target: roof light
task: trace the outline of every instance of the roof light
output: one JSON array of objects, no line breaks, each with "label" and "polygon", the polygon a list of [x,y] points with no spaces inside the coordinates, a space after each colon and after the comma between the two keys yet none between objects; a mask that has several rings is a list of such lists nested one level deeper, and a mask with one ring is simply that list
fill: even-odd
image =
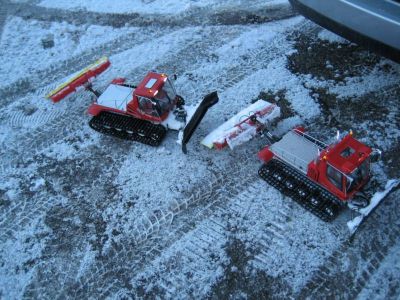
[{"label": "roof light", "polygon": [[325,154],[323,157],[323,160],[327,161],[325,160],[327,160],[327,156]]},{"label": "roof light", "polygon": [[350,132],[349,133],[351,137],[353,134],[353,132],[350,128]]},{"label": "roof light", "polygon": [[145,88],[147,88],[151,89],[157,81],[158,80],[154,78],[150,78],[152,79],[149,79],[145,86]]}]

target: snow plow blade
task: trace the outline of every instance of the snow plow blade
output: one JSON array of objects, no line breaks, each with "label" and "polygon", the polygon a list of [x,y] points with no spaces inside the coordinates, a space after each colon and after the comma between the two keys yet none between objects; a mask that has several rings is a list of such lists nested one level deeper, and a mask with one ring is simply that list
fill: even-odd
[{"label": "snow plow blade", "polygon": [[46,98],[50,99],[54,102],[58,102],[76,91],[79,87],[83,86],[90,81],[90,79],[97,76],[106,70],[110,66],[110,62],[107,57],[103,57],[87,67],[76,73],[71,76],[68,80],[46,95]]},{"label": "snow plow blade", "polygon": [[183,131],[183,135],[181,143],[182,143],[182,150],[186,155],[187,151],[186,144],[188,143],[192,135],[197,128],[199,124],[200,123],[210,107],[211,107],[217,103],[219,99],[216,91],[213,92],[205,96],[201,103],[198,106],[196,110],[185,127]]},{"label": "snow plow blade", "polygon": [[372,198],[369,205],[366,207],[358,210],[359,215],[347,222],[347,225],[350,232],[350,235],[353,236],[359,227],[365,220],[377,207],[393,189],[397,188],[400,184],[400,180],[399,179],[397,180],[390,180],[386,183],[385,190],[378,192],[375,193]]},{"label": "snow plow blade", "polygon": [[202,144],[211,149],[214,148],[221,149],[227,146],[231,149],[248,141],[264,129],[267,125],[280,117],[280,108],[276,105],[263,100],[259,100],[241,111],[210,133],[203,139]]}]

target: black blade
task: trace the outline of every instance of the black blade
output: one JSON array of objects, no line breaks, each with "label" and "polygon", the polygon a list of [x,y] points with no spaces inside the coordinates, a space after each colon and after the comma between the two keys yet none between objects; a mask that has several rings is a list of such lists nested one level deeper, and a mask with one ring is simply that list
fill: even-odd
[{"label": "black blade", "polygon": [[189,141],[194,132],[195,131],[210,107],[211,107],[217,103],[219,99],[216,91],[215,91],[211,93],[207,95],[206,95],[193,115],[189,122],[186,126],[183,131],[182,146],[182,151],[186,154],[187,152],[186,145]]}]

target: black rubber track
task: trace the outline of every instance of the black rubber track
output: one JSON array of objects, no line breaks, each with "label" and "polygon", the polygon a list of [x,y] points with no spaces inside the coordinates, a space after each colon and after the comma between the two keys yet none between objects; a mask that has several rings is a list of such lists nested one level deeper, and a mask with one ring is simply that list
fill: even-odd
[{"label": "black rubber track", "polygon": [[166,128],[161,125],[154,124],[148,121],[137,119],[133,117],[110,112],[102,112],[90,120],[89,125],[91,128],[101,133],[126,140],[131,140],[155,147],[160,145],[166,134]]},{"label": "black rubber track", "polygon": [[340,212],[343,206],[340,200],[296,170],[277,159],[273,159],[261,166],[258,173],[262,179],[285,195],[291,198],[315,215],[324,221],[329,222],[334,220]]}]

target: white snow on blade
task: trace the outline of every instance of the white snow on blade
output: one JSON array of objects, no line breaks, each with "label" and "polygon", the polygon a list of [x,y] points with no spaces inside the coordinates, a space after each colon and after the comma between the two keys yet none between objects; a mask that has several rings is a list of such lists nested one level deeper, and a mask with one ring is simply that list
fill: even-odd
[{"label": "white snow on blade", "polygon": [[350,43],[349,41],[342,37],[328,30],[324,29],[322,29],[318,34],[318,38],[320,38],[322,40],[329,41],[327,42],[334,43],[338,43],[343,44]]},{"label": "white snow on blade", "polygon": [[[225,9],[242,4],[242,0],[224,0],[220,1],[210,0],[139,0],[122,0],[118,1],[110,0],[104,0],[100,1],[94,0],[88,0],[84,1],[78,0],[63,0],[59,1],[47,0],[42,0],[38,5],[40,6],[73,10],[85,10],[97,12],[116,13],[131,13],[154,14],[178,14],[193,8],[198,8],[211,7],[214,9]],[[255,0],[247,5],[254,8],[264,7],[267,3],[271,5],[287,3],[289,2],[286,0],[269,0],[263,1],[259,0]]]},{"label": "white snow on blade", "polygon": [[[0,66],[0,87],[8,85],[18,80],[19,78],[28,76],[36,71],[45,69],[51,65],[61,66],[63,61],[86,50],[115,39],[126,34],[135,32],[138,29],[127,27],[116,29],[109,26],[87,25],[81,26],[77,26],[64,22],[60,23],[56,22],[43,22],[35,20],[24,20],[19,17],[13,17],[8,19],[4,27],[0,43],[0,59],[2,62]],[[41,41],[46,39],[53,40],[55,46],[45,49]]]},{"label": "white snow on blade", "polygon": [[[180,130],[184,128],[185,124],[185,123],[178,120],[176,118],[175,114],[171,113],[167,118],[167,119],[162,122],[163,125],[172,130]],[[190,105],[192,106],[184,105],[183,107],[187,114],[186,117],[186,124],[188,124],[196,111],[200,104],[200,102],[196,105]],[[178,141],[180,141],[183,139],[178,139]],[[181,142],[177,143],[181,144]]]},{"label": "white snow on blade", "polygon": [[400,180],[389,180],[386,185],[384,191],[376,192],[372,198],[371,199],[370,204],[366,207],[359,210],[360,215],[349,221],[348,221],[347,225],[351,234],[353,234],[357,229],[362,222],[365,217],[369,215],[374,208],[380,204],[380,203],[392,189],[396,188],[400,183]]},{"label": "white snow on blade", "polygon": [[[235,126],[239,125],[243,121],[247,118],[256,113],[261,111],[266,108],[272,105],[270,102],[259,100],[254,103],[248,107],[244,109],[224,123],[214,130],[209,134],[202,140],[202,144],[212,149],[214,143],[223,143],[230,135],[236,131]],[[242,131],[239,136],[236,137],[234,144],[238,145],[248,141],[256,134],[254,126],[246,126],[246,124],[243,124]],[[280,111],[279,107],[275,106],[272,111],[263,116],[258,117],[258,121],[264,124],[272,121],[280,116]],[[232,150],[231,144],[229,145]]]},{"label": "white snow on blade", "polygon": [[400,243],[396,243],[390,250],[386,257],[384,258],[379,267],[373,274],[369,280],[366,285],[357,296],[356,300],[371,299],[371,298],[378,299],[398,299],[399,292],[400,272]]}]

